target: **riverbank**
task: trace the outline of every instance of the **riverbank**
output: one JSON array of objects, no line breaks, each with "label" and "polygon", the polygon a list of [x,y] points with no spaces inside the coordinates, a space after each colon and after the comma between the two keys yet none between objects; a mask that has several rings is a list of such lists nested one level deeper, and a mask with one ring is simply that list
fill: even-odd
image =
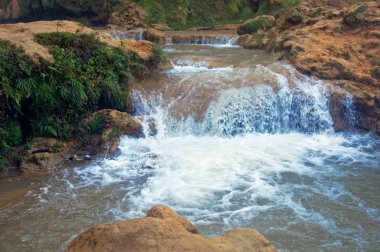
[{"label": "riverbank", "polygon": [[[159,47],[148,41],[118,41],[113,39],[106,33],[99,32],[70,21],[40,21],[38,22],[0,25],[0,63],[3,78],[1,83],[0,122],[0,167],[5,173],[8,166],[17,166],[30,175],[46,172],[66,159],[81,155],[82,156],[106,153],[102,145],[112,145],[112,141],[116,143],[119,136],[139,124],[126,113],[108,112],[103,109],[112,109],[126,112],[134,110],[131,106],[131,88],[133,79],[155,69],[163,56]],[[100,109],[105,113],[93,114]],[[103,141],[96,141],[98,134]],[[89,146],[98,146],[97,150]]]}]

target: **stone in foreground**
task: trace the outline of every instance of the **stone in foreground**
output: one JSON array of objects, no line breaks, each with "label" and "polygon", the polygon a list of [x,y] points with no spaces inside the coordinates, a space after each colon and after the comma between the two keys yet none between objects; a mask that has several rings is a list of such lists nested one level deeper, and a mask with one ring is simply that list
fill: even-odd
[{"label": "stone in foreground", "polygon": [[98,225],[78,235],[69,245],[68,252],[105,251],[122,251],[145,252],[154,251],[154,252],[165,251],[226,251],[230,252],[235,251],[268,252],[277,251],[273,244],[259,233],[257,230],[250,228],[237,228],[231,230],[221,237],[211,238],[205,238],[198,234],[197,229],[186,219],[178,215],[168,207],[159,205],[148,211],[146,217],[112,224],[102,225]]}]

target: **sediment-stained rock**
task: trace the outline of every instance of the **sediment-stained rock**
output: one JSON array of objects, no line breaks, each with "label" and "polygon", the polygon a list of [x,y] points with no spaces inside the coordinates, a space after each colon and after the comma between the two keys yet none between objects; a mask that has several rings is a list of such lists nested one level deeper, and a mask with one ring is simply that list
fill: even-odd
[{"label": "sediment-stained rock", "polygon": [[257,230],[250,228],[237,228],[231,230],[221,237],[211,238],[205,238],[198,234],[197,230],[189,221],[173,212],[171,209],[165,206],[157,206],[149,210],[146,217],[112,224],[96,226],[78,235],[69,245],[67,252],[106,251],[156,252],[179,251],[210,251],[219,252],[223,251],[230,252],[247,251],[256,252],[254,251],[268,252],[277,251],[273,244],[260,234]]}]

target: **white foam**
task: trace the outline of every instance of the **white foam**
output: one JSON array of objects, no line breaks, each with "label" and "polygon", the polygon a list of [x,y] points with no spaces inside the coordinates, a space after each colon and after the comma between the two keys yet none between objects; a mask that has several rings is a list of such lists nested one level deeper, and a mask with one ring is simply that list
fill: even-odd
[{"label": "white foam", "polygon": [[179,61],[171,62],[171,63],[173,67],[172,69],[165,71],[165,73],[170,74],[178,74],[176,75],[185,74],[203,73],[216,72],[222,72],[231,71],[234,69],[233,66],[214,68],[215,67],[210,67],[207,63],[202,61],[198,62],[194,62],[189,60],[177,60]]}]

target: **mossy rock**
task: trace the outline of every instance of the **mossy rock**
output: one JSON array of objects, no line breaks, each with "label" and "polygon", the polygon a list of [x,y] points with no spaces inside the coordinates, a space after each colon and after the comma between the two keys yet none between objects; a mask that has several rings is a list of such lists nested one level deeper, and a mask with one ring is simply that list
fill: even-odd
[{"label": "mossy rock", "polygon": [[239,26],[237,31],[239,35],[248,34],[253,34],[261,30],[267,31],[274,27],[275,22],[275,18],[272,16],[266,15],[262,15],[252,19],[248,20],[244,22],[241,26]]}]

